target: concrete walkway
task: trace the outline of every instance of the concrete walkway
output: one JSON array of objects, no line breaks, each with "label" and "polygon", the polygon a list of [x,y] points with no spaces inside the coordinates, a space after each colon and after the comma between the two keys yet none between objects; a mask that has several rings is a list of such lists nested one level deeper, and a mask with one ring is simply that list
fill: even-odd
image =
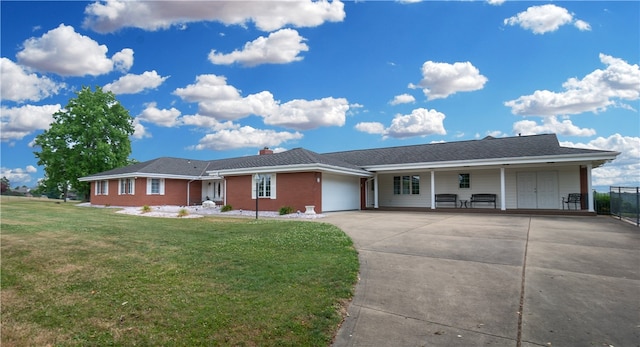
[{"label": "concrete walkway", "polygon": [[361,272],[354,298],[348,310],[349,315],[338,332],[334,346],[572,346],[640,346],[640,229],[608,217],[527,216],[364,211],[331,213],[321,221],[335,224],[352,237],[360,256]]}]

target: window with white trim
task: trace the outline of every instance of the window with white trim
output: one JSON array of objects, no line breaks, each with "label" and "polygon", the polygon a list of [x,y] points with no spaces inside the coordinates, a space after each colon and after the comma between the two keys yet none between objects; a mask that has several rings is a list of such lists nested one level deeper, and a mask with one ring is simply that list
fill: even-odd
[{"label": "window with white trim", "polygon": [[420,195],[420,175],[413,175],[411,176],[394,176],[393,181],[393,189],[394,195]]},{"label": "window with white trim", "polygon": [[260,174],[258,182],[256,185],[256,181],[255,174],[252,178],[252,199],[256,199],[256,188],[258,189],[257,194],[259,198],[265,198],[276,199],[276,174]]},{"label": "window with white trim", "polygon": [[165,191],[165,184],[164,179],[160,178],[147,178],[147,195],[164,195]]},{"label": "window with white trim", "polygon": [[460,188],[470,188],[470,174],[468,173],[462,173],[458,175],[459,187]]},{"label": "window with white trim", "polygon": [[134,195],[135,193],[135,179],[131,178],[125,178],[119,180],[119,195]]},{"label": "window with white trim", "polygon": [[107,180],[103,180],[99,181],[96,181],[95,184],[95,195],[108,195],[108,191],[109,181]]}]

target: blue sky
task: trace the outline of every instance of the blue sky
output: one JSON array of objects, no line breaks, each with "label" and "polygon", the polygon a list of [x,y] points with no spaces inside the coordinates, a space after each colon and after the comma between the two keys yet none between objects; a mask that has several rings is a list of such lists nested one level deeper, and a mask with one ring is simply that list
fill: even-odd
[{"label": "blue sky", "polygon": [[64,107],[82,86],[99,86],[112,91],[135,119],[136,132],[132,138],[132,158],[142,161],[164,156],[198,159],[214,159],[253,155],[266,146],[278,151],[301,147],[320,153],[347,150],[518,135],[556,133],[562,145],[618,151],[622,153],[615,161],[593,171],[593,184],[601,190],[610,185],[640,185],[640,1],[509,2],[493,1],[250,2],[246,1],[205,1],[183,2],[162,1],[56,2],[1,1],[1,175],[10,179],[12,185],[34,186],[44,173],[33,154],[32,140],[50,125],[52,113]]}]

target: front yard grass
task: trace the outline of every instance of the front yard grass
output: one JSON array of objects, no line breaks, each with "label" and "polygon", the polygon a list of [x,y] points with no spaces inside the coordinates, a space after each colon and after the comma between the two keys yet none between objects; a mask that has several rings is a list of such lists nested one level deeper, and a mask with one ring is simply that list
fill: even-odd
[{"label": "front yard grass", "polygon": [[81,208],[72,204],[14,198],[1,200],[1,342],[1,346],[100,346],[104,345],[313,346],[328,346],[341,321],[344,307],[352,295],[358,269],[357,254],[350,239],[340,230],[332,225],[314,222],[235,219],[228,218],[166,219],[116,214],[113,209]]}]

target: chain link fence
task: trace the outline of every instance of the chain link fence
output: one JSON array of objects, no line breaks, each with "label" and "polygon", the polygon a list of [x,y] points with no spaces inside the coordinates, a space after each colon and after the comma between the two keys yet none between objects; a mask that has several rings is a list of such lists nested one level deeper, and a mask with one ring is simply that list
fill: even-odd
[{"label": "chain link fence", "polygon": [[[640,187],[621,187],[611,186],[609,194],[609,205],[610,214],[617,217],[622,220],[625,219],[637,225],[635,226],[640,226]],[[601,199],[596,199],[596,201],[603,200]]]}]

